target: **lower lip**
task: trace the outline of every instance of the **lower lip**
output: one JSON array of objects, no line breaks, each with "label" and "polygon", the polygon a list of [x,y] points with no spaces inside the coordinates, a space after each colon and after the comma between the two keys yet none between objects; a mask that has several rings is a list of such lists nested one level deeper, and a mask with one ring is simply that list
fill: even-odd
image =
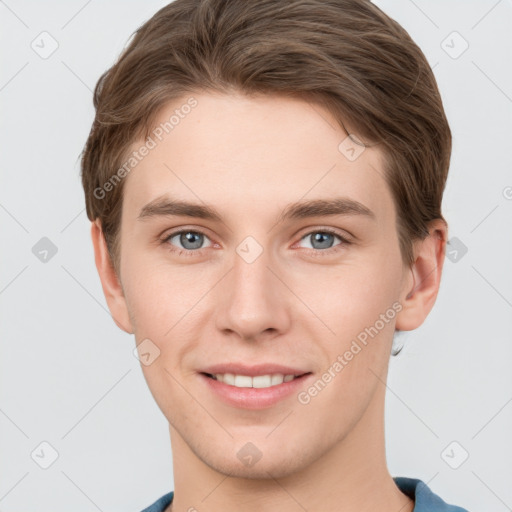
[{"label": "lower lip", "polygon": [[305,380],[312,376],[312,374],[306,374],[287,382],[266,388],[243,388],[229,385],[211,378],[202,373],[198,374],[209,388],[226,403],[235,407],[247,409],[262,409],[270,407],[293,394],[299,392],[304,386]]}]

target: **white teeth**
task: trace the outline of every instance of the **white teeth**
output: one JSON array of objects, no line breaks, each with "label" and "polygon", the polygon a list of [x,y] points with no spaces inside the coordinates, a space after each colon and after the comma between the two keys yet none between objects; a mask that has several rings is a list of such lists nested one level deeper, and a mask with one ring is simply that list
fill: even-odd
[{"label": "white teeth", "polygon": [[284,382],[291,382],[295,377],[295,375],[271,374],[252,377],[244,375],[236,375],[227,373],[225,374],[215,374],[215,379],[220,382],[233,386],[243,388],[247,388],[251,387],[256,388],[266,388],[282,384]]},{"label": "white teeth", "polygon": [[271,376],[269,375],[263,375],[261,376],[256,376],[252,378],[252,387],[257,388],[266,388],[271,386],[272,385],[271,380]]},{"label": "white teeth", "polygon": [[235,375],[234,383],[235,387],[252,387],[252,377],[248,376],[240,375]]},{"label": "white teeth", "polygon": [[223,377],[222,381],[227,384],[230,385],[234,386],[235,384],[235,375],[233,374],[227,373],[223,375]]},{"label": "white teeth", "polygon": [[284,377],[282,374],[274,374],[276,375],[272,375],[271,385],[274,386],[274,385],[278,385],[283,383]]}]

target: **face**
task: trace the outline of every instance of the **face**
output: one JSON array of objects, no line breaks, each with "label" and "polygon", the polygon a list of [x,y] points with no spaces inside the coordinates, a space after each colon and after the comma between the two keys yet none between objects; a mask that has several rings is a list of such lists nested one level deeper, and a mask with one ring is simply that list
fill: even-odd
[{"label": "face", "polygon": [[[284,476],[308,466],[343,440],[357,424],[374,397],[379,383],[369,370],[382,375],[387,367],[399,300],[408,284],[400,255],[393,201],[383,177],[383,156],[377,148],[366,148],[360,155],[341,144],[347,136],[326,110],[303,101],[270,96],[255,98],[194,93],[196,103],[161,140],[152,135],[155,145],[126,178],[122,216],[120,275],[127,311],[137,343],[147,343],[151,364],[141,366],[153,396],[178,437],[202,463],[222,473],[247,477]],[[166,122],[189,98],[184,98],[161,110],[157,124]]]}]

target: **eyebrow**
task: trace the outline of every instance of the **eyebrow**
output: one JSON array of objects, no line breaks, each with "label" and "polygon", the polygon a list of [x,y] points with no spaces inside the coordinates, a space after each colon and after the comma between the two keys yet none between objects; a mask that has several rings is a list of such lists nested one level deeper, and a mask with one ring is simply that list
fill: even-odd
[{"label": "eyebrow", "polygon": [[[338,197],[331,199],[319,199],[293,203],[287,206],[280,215],[276,224],[289,220],[294,220],[320,216],[341,215],[358,215],[367,217],[376,221],[376,215],[367,207],[358,201],[345,197]],[[153,217],[170,216],[184,216],[222,222],[222,217],[216,209],[207,205],[172,199],[166,196],[162,196],[146,204],[141,210],[138,216],[138,221]]]}]

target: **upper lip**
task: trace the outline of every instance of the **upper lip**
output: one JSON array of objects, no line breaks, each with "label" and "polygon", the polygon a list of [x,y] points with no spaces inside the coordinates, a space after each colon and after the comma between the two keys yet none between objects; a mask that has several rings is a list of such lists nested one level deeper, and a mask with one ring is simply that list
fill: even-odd
[{"label": "upper lip", "polygon": [[228,373],[238,375],[252,376],[250,377],[273,374],[293,375],[298,376],[310,372],[295,368],[289,367],[277,364],[267,363],[255,365],[248,365],[241,363],[226,363],[224,364],[216,364],[200,370],[201,372],[214,375],[217,374],[224,374]]}]

